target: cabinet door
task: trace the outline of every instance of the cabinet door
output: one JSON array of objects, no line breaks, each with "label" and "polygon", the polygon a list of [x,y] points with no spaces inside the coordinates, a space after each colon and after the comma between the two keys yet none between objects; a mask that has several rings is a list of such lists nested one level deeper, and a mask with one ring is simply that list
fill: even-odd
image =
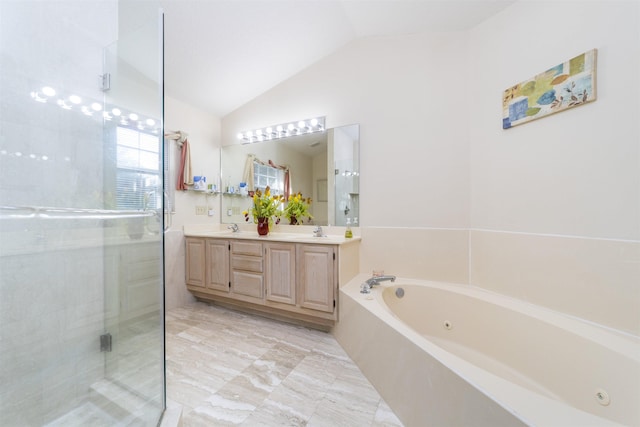
[{"label": "cabinet door", "polygon": [[301,307],[328,312],[334,312],[334,307],[335,267],[334,256],[335,250],[333,246],[323,245],[297,245],[297,272],[298,290],[299,294],[298,301]]},{"label": "cabinet door", "polygon": [[207,269],[206,280],[206,287],[213,290],[229,292],[230,281],[229,280],[229,242],[225,240],[207,239],[206,244]]},{"label": "cabinet door", "polygon": [[186,283],[192,286],[205,287],[205,240],[200,238],[194,238],[186,237]]},{"label": "cabinet door", "polygon": [[295,248],[295,244],[281,243],[265,243],[266,269],[266,299],[270,301],[279,302],[294,305],[296,304],[295,279],[295,259],[296,253]]}]

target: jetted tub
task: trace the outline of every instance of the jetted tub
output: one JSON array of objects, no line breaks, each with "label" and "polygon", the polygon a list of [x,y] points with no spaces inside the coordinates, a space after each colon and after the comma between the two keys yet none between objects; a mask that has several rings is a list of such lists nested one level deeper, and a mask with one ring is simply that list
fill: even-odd
[{"label": "jetted tub", "polygon": [[457,425],[613,426],[617,425],[640,426],[640,338],[593,324],[514,299],[469,286],[401,279],[376,286],[370,295],[360,294],[360,285],[369,276],[359,275],[340,290],[340,320],[332,332],[406,426]]}]

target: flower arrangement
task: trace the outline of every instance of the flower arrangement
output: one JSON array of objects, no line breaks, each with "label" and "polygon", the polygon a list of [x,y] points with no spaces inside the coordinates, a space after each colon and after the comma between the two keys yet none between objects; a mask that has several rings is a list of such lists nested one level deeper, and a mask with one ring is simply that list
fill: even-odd
[{"label": "flower arrangement", "polygon": [[314,217],[309,213],[309,208],[313,199],[309,198],[304,198],[299,191],[297,194],[289,196],[287,205],[284,210],[285,217],[289,220],[291,225],[303,224],[302,218],[305,217],[310,220]]},{"label": "flower arrangement", "polygon": [[[266,219],[270,225],[274,223],[279,223],[282,212],[278,208],[284,198],[283,196],[275,195],[272,196],[268,185],[265,189],[264,194],[261,190],[256,190],[253,196],[253,205],[250,210],[251,215],[253,218],[253,222],[257,224],[262,220]],[[249,211],[244,211],[245,221],[249,222]]]}]

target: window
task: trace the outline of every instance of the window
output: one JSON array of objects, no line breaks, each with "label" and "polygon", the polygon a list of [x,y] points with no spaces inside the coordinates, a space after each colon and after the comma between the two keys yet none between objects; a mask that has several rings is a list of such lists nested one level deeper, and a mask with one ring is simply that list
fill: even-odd
[{"label": "window", "polygon": [[275,168],[271,166],[262,164],[254,161],[254,188],[263,190],[269,185],[272,194],[277,195],[282,195],[284,192],[284,182],[285,174],[284,170]]},{"label": "window", "polygon": [[158,136],[133,129],[118,126],[116,134],[117,153],[116,202],[118,209],[129,210],[156,209],[162,207],[162,168],[160,144]]}]

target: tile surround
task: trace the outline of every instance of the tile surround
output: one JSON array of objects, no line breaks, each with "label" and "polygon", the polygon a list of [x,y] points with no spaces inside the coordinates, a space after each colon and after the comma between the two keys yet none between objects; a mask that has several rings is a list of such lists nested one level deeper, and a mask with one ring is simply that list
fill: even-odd
[{"label": "tile surround", "polygon": [[617,329],[640,336],[640,242],[619,240],[502,232],[483,230],[471,230],[470,235],[470,283],[480,287]]},{"label": "tile surround", "polygon": [[404,227],[361,227],[362,242],[360,252],[360,272],[370,272],[374,269],[383,269],[385,273],[407,278],[418,278],[422,279],[456,283],[468,283],[468,230],[461,229],[414,228]]}]

